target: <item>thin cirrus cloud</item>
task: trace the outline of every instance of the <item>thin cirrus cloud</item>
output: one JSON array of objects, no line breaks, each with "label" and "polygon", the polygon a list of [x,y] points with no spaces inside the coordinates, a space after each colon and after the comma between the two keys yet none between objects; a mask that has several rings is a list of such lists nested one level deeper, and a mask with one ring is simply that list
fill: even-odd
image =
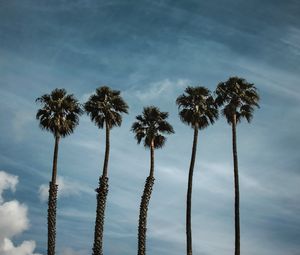
[{"label": "thin cirrus cloud", "polygon": [[136,98],[137,98],[144,103],[149,102],[152,100],[156,100],[160,98],[171,98],[175,97],[174,92],[178,90],[182,90],[188,85],[190,81],[186,79],[180,79],[173,81],[169,79],[165,79],[160,81],[149,84],[148,89],[144,90],[134,89],[136,90],[124,92],[131,95],[134,94]]},{"label": "thin cirrus cloud", "polygon": [[[139,203],[149,165],[149,152],[137,144],[130,130],[132,121],[145,105],[154,104],[168,112],[176,133],[169,137],[165,149],[155,151],[156,180],[149,208],[148,231],[148,254],[176,255],[185,253],[185,197],[193,131],[179,121],[175,99],[187,85],[202,85],[214,90],[218,82],[226,80],[230,75],[240,75],[256,85],[261,95],[261,109],[257,110],[251,125],[244,123],[238,126],[238,144],[241,190],[241,239],[243,254],[260,255],[293,255],[299,252],[299,175],[299,99],[299,4],[295,1],[218,1],[126,1],[55,1],[46,4],[32,0],[24,2],[12,0],[0,2],[0,53],[0,106],[0,169],[10,169],[11,174],[21,179],[15,194],[17,201],[24,201],[28,207],[27,216],[32,225],[20,236],[11,238],[15,247],[24,240],[36,240],[36,251],[45,255],[47,204],[38,202],[40,198],[47,200],[54,143],[52,135],[40,131],[34,117],[38,106],[34,102],[37,97],[57,87],[64,87],[83,103],[100,86],[105,84],[121,91],[130,108],[130,113],[124,117],[122,127],[113,129],[111,139],[110,184],[104,235],[105,254],[131,254],[135,252]],[[59,187],[59,199],[57,217],[57,254],[88,254],[92,246],[96,199],[94,190],[97,186],[102,167],[105,133],[94,125],[87,116],[83,116],[73,135],[61,140],[58,159]],[[214,126],[200,132],[193,193],[193,244],[196,254],[232,254],[234,241],[233,204],[233,182],[230,128],[221,116]],[[70,238],[75,241],[68,248]]]}]

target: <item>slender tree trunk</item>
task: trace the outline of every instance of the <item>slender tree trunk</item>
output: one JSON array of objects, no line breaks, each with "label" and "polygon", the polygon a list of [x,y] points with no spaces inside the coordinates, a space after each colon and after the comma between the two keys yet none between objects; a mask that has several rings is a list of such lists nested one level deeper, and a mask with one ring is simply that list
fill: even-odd
[{"label": "slender tree trunk", "polygon": [[150,200],[153,187],[155,178],[154,177],[154,141],[152,141],[150,148],[150,173],[146,180],[144,189],[143,194],[141,198],[140,211],[139,217],[138,238],[138,255],[145,255],[146,253],[146,242],[147,220],[147,214],[149,202]]},{"label": "slender tree trunk", "polygon": [[232,144],[233,152],[234,172],[234,177],[235,197],[235,255],[240,255],[240,224],[239,205],[239,186],[238,167],[238,163],[236,139],[236,116],[234,113],[233,117],[232,126]]},{"label": "slender tree trunk", "polygon": [[150,151],[150,172],[149,176],[153,178],[154,176],[154,141],[151,142]]},{"label": "slender tree trunk", "polygon": [[94,238],[93,251],[93,255],[103,255],[103,234],[104,226],[105,212],[106,204],[108,189],[108,176],[107,178],[108,172],[109,151],[110,149],[110,128],[107,122],[105,122],[106,124],[106,142],[105,155],[103,167],[103,171],[102,175],[99,179],[99,186],[96,190],[97,194],[97,203],[96,216],[95,225]]},{"label": "slender tree trunk", "polygon": [[194,134],[192,152],[190,164],[188,180],[187,198],[186,211],[186,230],[187,250],[187,255],[192,255],[192,238],[191,219],[191,214],[192,194],[192,190],[193,174],[195,162],[196,152],[197,148],[198,132],[198,126],[197,124],[194,128]]},{"label": "slender tree trunk", "polygon": [[55,255],[55,250],[56,228],[56,219],[57,197],[57,193],[58,185],[56,184],[57,168],[58,147],[59,145],[59,136],[55,136],[55,143],[53,159],[52,179],[49,183],[49,189],[48,210],[48,241],[47,254],[50,255]]},{"label": "slender tree trunk", "polygon": [[107,122],[104,123],[106,123],[105,127],[106,125],[106,142],[105,155],[103,167],[103,174],[101,174],[105,177],[107,177],[108,173],[108,163],[109,159],[110,145],[110,128]]}]

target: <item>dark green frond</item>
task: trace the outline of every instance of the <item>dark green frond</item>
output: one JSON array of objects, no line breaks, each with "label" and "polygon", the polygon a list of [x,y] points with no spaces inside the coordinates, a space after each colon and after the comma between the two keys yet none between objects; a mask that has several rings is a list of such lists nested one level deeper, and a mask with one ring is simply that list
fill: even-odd
[{"label": "dark green frond", "polygon": [[250,105],[243,105],[240,109],[240,116],[241,118],[245,118],[246,119],[248,123],[250,123],[253,117],[254,107]]},{"label": "dark green frond", "polygon": [[170,134],[174,133],[174,129],[173,128],[167,121],[163,120],[164,121],[160,121],[158,124],[158,127],[157,127],[159,131],[166,134]]},{"label": "dark green frond", "polygon": [[165,145],[166,139],[167,141],[166,137],[165,137],[161,135],[157,135],[156,137],[155,135],[154,142],[154,146],[157,150],[157,148],[161,148]]},{"label": "dark green frond", "polygon": [[211,95],[211,92],[207,88],[199,86],[197,87],[190,87],[190,86],[185,89],[185,93],[181,95],[177,98],[176,103],[179,109],[179,116],[182,122],[193,127],[197,126],[200,130],[206,128],[209,124],[213,124],[218,117],[218,110],[215,101]]},{"label": "dark green frond", "polygon": [[259,107],[258,103],[260,99],[259,95],[256,88],[253,84],[246,81],[245,79],[237,77],[231,77],[225,82],[219,83],[217,87],[215,92],[216,96],[216,102],[218,106],[223,106],[222,114],[226,117],[228,124],[232,123],[233,116],[235,113],[237,122],[241,122],[244,117],[249,123],[253,117],[254,107]]},{"label": "dark green frond", "polygon": [[84,108],[86,112],[90,117],[93,122],[100,128],[103,128],[105,121],[110,128],[117,126],[121,126],[122,122],[122,118],[121,113],[128,113],[128,106],[121,96],[120,91],[114,90],[106,86],[103,86],[96,89],[96,93],[90,96],[89,100],[84,104]]},{"label": "dark green frond", "polygon": [[51,132],[55,136],[59,136],[64,137],[72,133],[77,125],[79,124],[79,117],[83,112],[80,104],[75,97],[71,94],[68,95],[65,89],[55,89],[50,94],[46,94],[36,99],[36,101],[42,105],[42,108],[37,110],[36,118],[39,122],[40,128]]},{"label": "dark green frond", "polygon": [[232,122],[233,114],[235,113],[235,109],[236,108],[232,107],[233,106],[229,104],[225,106],[223,106],[225,107],[221,110],[222,114],[226,119],[229,124]]},{"label": "dark green frond", "polygon": [[135,138],[137,139],[138,145],[144,139],[144,147],[151,147],[151,141],[155,142],[154,143],[154,148],[162,148],[165,143],[166,139],[163,134],[169,134],[174,133],[173,127],[167,122],[168,114],[167,112],[161,112],[158,107],[152,106],[144,107],[143,111],[141,115],[136,116],[136,122],[134,122],[130,130],[135,133]]}]

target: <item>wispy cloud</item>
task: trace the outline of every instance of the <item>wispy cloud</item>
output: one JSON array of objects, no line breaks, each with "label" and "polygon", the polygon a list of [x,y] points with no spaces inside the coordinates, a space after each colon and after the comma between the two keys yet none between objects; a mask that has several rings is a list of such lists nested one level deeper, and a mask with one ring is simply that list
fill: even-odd
[{"label": "wispy cloud", "polygon": [[182,90],[183,89],[188,85],[190,81],[187,79],[180,79],[173,81],[169,79],[166,79],[159,81],[152,83],[150,83],[144,90],[136,89],[124,92],[127,93],[134,94],[138,99],[144,103],[148,103],[154,100],[160,99],[164,99],[174,97],[174,95],[178,90]]},{"label": "wispy cloud", "polygon": [[[299,4],[295,1],[234,1],[140,1],[135,3],[128,1],[106,1],[102,3],[89,1],[54,1],[46,5],[32,0],[22,1],[1,1],[0,16],[0,77],[0,118],[0,156],[2,168],[9,169],[22,180],[15,195],[17,200],[7,201],[4,193],[17,187],[17,179],[0,178],[0,185],[5,186],[1,205],[14,201],[21,207],[19,196],[29,205],[32,226],[23,234],[37,241],[39,252],[46,252],[46,203],[39,203],[37,193],[44,202],[48,197],[48,183],[53,153],[53,140],[50,134],[39,131],[34,116],[38,107],[34,102],[35,98],[57,87],[64,87],[83,102],[103,83],[121,91],[130,106],[130,114],[124,117],[123,127],[112,129],[109,169],[110,187],[107,204],[105,232],[105,250],[109,255],[135,253],[139,204],[144,182],[149,170],[149,153],[137,144],[129,130],[134,117],[146,105],[153,104],[168,112],[177,134],[169,138],[166,147],[155,154],[155,184],[149,208],[148,229],[148,253],[165,255],[185,253],[185,200],[192,139],[192,130],[180,123],[174,101],[187,85],[204,85],[213,90],[218,82],[226,79],[231,75],[239,75],[256,84],[261,93],[261,109],[257,112],[251,125],[241,124],[238,128],[241,200],[242,249],[244,254],[258,255],[281,254],[295,255],[299,250],[299,154],[299,72]],[[58,241],[57,246],[58,254],[88,254],[92,241],[96,202],[94,189],[97,185],[103,161],[105,132],[97,129],[87,116],[83,116],[75,133],[61,141],[59,151],[59,172],[65,176],[59,179]],[[234,194],[230,128],[221,117],[217,123],[200,134],[193,190],[193,236],[195,252],[202,255],[221,254],[233,254],[234,231],[233,212]],[[14,243],[14,236],[8,239]],[[74,242],[69,245],[70,236]]]},{"label": "wispy cloud", "polygon": [[[62,197],[77,196],[81,194],[86,194],[90,195],[94,193],[93,189],[85,184],[81,183],[80,182],[64,178],[65,177],[58,176],[57,180],[58,188],[58,197]],[[49,185],[45,184],[42,184],[39,188],[39,196],[41,201],[47,201],[48,199],[49,189]]]},{"label": "wispy cloud", "polygon": [[298,56],[300,55],[300,44],[299,46],[300,38],[300,29],[296,27],[290,27],[288,30],[287,35],[283,38],[280,40],[283,42],[288,46],[292,53]]}]

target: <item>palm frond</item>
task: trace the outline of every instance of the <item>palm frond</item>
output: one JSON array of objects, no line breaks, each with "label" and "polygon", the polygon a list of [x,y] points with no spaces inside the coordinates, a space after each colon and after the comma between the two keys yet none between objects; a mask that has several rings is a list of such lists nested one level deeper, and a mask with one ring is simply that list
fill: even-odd
[{"label": "palm frond", "polygon": [[185,89],[184,94],[180,95],[176,100],[176,104],[178,105],[179,111],[179,116],[182,122],[193,127],[193,128],[197,126],[200,130],[206,128],[209,124],[213,124],[218,117],[218,112],[217,105],[209,90],[206,88],[201,86],[193,87],[190,86]]},{"label": "palm frond", "polygon": [[83,112],[80,104],[75,97],[71,94],[67,94],[66,89],[55,89],[49,94],[45,94],[35,100],[43,107],[37,110],[36,119],[39,120],[39,124],[40,128],[51,132],[55,136],[59,136],[64,137],[72,133],[77,125],[79,124],[79,117]]},{"label": "palm frond", "polygon": [[167,122],[168,114],[167,112],[161,112],[158,107],[152,106],[144,107],[142,115],[136,115],[136,121],[132,124],[131,131],[135,133],[135,137],[139,145],[143,139],[145,147],[150,147],[152,140],[154,143],[154,148],[161,148],[164,146],[166,139],[164,134],[170,134],[174,133],[172,125]]},{"label": "palm frond", "polygon": [[241,122],[245,118],[249,123],[253,117],[254,107],[260,108],[258,103],[260,99],[257,89],[253,84],[246,81],[245,79],[237,77],[231,77],[225,82],[219,83],[216,89],[215,94],[217,95],[216,102],[218,106],[223,106],[222,113],[226,118],[228,123],[231,124],[233,119],[234,114],[237,122]]},{"label": "palm frond", "polygon": [[93,122],[100,128],[104,128],[104,123],[108,124],[109,128],[112,128],[116,126],[121,126],[122,122],[122,118],[121,113],[128,113],[128,106],[121,96],[119,91],[113,90],[107,86],[103,86],[98,88],[97,87],[95,94],[91,95],[88,101],[84,104],[84,108],[86,112],[90,117]]}]

